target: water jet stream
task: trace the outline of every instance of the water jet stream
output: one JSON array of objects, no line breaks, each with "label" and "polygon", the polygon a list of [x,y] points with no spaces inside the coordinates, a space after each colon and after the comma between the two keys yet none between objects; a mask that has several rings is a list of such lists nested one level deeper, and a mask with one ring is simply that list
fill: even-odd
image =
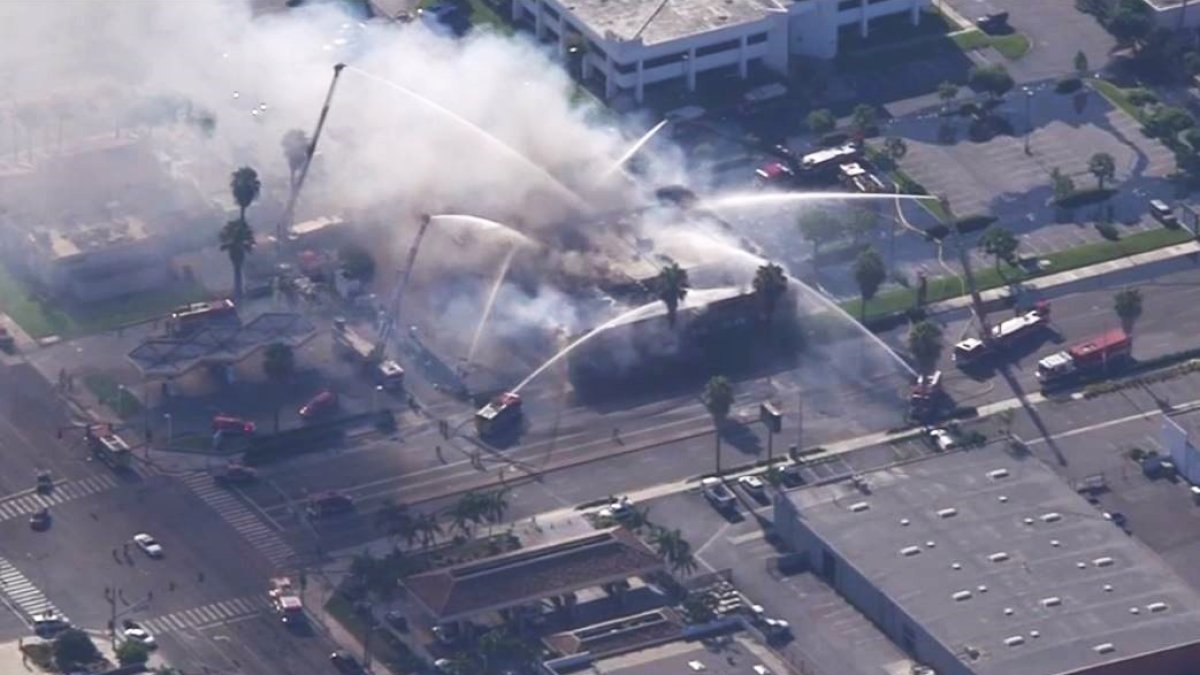
[{"label": "water jet stream", "polygon": [[539,246],[539,243],[527,235],[512,227],[490,219],[467,214],[439,214],[431,217],[435,220],[451,220],[473,225],[483,228],[500,232],[530,246]]},{"label": "water jet stream", "polygon": [[757,192],[755,193],[739,193],[702,200],[696,204],[696,208],[714,210],[755,206],[786,205],[797,203],[831,200],[848,201],[872,201],[905,199],[918,201],[938,198],[930,195],[908,195],[889,193],[827,192]]},{"label": "water jet stream", "polygon": [[536,174],[571,205],[587,213],[592,213],[595,209],[579,195],[556,178],[545,169],[506,143],[460,115],[428,98],[404,86],[354,66],[346,66],[346,70],[356,73],[366,78],[386,86],[416,101],[437,112],[483,139],[508,157],[520,163]]},{"label": "water jet stream", "polygon": [[606,179],[618,170],[641,150],[643,146],[651,140],[662,128],[668,124],[669,120],[664,119],[652,128],[641,137],[619,158],[608,168],[602,176],[603,179]]},{"label": "water jet stream", "polygon": [[468,369],[473,362],[475,353],[479,342],[506,276],[507,272],[518,247],[517,244],[513,244],[503,260],[500,267],[495,281],[490,291],[467,353],[464,369]]}]

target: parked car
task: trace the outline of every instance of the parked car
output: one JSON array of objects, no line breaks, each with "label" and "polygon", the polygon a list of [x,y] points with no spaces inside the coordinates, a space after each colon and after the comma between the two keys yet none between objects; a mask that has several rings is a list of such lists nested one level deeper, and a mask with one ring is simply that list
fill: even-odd
[{"label": "parked car", "polygon": [[1154,199],[1149,202],[1149,210],[1151,215],[1162,224],[1171,227],[1176,227],[1180,224],[1172,207],[1162,200]]},{"label": "parked car", "polygon": [[600,517],[618,520],[623,520],[633,515],[633,502],[627,495],[620,497],[614,497],[608,505],[600,509],[597,513]]},{"label": "parked car", "polygon": [[355,507],[353,499],[347,495],[335,492],[328,492],[312,498],[308,503],[307,512],[309,518],[316,519],[340,515],[353,511]]},{"label": "parked car", "polygon": [[367,672],[354,656],[347,652],[343,651],[337,651],[330,654],[330,661],[338,671],[344,675],[361,675]]},{"label": "parked car", "polygon": [[942,428],[935,428],[928,431],[929,438],[936,448],[942,451],[947,451],[958,446],[957,440],[949,430]]},{"label": "parked car", "polygon": [[122,623],[122,634],[125,639],[142,645],[150,649],[157,649],[157,643],[154,637],[144,627],[133,621],[125,619]]},{"label": "parked car", "polygon": [[975,21],[976,26],[981,30],[988,34],[1002,32],[1008,29],[1009,12],[999,11],[989,13],[979,17]]},{"label": "parked car", "polygon": [[230,463],[226,468],[214,475],[214,480],[219,484],[229,485],[250,483],[257,480],[258,474],[257,470],[251,467],[236,463]]},{"label": "parked car", "polygon": [[63,616],[52,610],[48,610],[36,615],[31,616],[35,633],[42,637],[50,637],[58,633],[71,627],[70,622]]},{"label": "parked car", "polygon": [[48,470],[39,470],[36,475],[36,491],[41,494],[48,494],[53,490],[54,482],[52,475]]},{"label": "parked car", "polygon": [[729,511],[736,510],[736,497],[729,489],[719,477],[710,477],[702,480],[701,485],[701,489],[705,497],[712,503],[714,507],[720,511]]},{"label": "parked car", "polygon": [[211,423],[211,428],[214,433],[219,432],[226,435],[252,435],[256,432],[256,427],[254,423],[238,417],[220,414],[213,417]]},{"label": "parked car", "polygon": [[765,484],[763,480],[757,476],[751,475],[738,477],[737,484],[749,495],[757,500],[765,500],[766,497]]},{"label": "parked car", "polygon": [[305,405],[300,408],[299,413],[300,417],[306,420],[315,419],[329,414],[336,410],[338,406],[338,398],[336,393],[330,390],[323,390],[308,401]]}]

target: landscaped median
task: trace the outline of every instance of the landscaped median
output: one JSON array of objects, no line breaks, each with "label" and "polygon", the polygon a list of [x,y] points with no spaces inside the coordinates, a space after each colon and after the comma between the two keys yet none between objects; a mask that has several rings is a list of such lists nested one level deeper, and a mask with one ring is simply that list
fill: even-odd
[{"label": "landscaped median", "polygon": [[[1188,230],[1162,228],[1133,234],[1116,241],[1098,241],[1040,257],[1038,265],[1027,268],[1010,266],[1002,263],[999,267],[988,267],[976,269],[974,274],[978,290],[982,291],[1150,251],[1186,242],[1194,238]],[[908,311],[916,306],[916,290],[912,288],[901,288],[881,293],[867,304],[865,316],[867,321]],[[925,304],[934,303],[965,295],[967,291],[963,282],[958,277],[949,276],[928,279]],[[862,308],[860,299],[840,303],[841,307],[853,316],[859,316]]]},{"label": "landscaped median", "polygon": [[994,49],[1009,60],[1017,60],[1024,56],[1030,49],[1030,42],[1024,35],[1014,32],[1003,35],[990,35],[978,29],[970,29],[952,34],[951,38],[959,48],[965,52],[990,47]]}]

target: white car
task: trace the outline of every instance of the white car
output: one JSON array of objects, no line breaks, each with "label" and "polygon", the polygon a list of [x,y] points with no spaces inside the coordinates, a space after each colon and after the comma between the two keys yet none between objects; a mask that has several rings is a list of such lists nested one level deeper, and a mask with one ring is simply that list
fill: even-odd
[{"label": "white car", "polygon": [[609,505],[599,510],[596,514],[603,518],[609,518],[617,520],[622,520],[629,517],[633,514],[633,501],[627,496],[623,496],[618,498],[613,498]]},{"label": "white car", "polygon": [[928,432],[930,438],[939,450],[946,451],[957,447],[957,442],[951,432],[943,428],[936,428]]},{"label": "white car", "polygon": [[139,533],[134,535],[133,540],[138,547],[148,556],[152,558],[161,558],[163,555],[163,548],[152,536],[146,533]]},{"label": "white car", "polygon": [[751,475],[738,477],[737,483],[749,494],[757,498],[763,497],[765,493],[765,484],[762,479],[757,476]]},{"label": "white car", "polygon": [[138,624],[131,621],[126,621],[123,625],[123,629],[122,633],[125,639],[142,645],[148,648],[153,649],[157,647],[156,639],[146,630]]}]

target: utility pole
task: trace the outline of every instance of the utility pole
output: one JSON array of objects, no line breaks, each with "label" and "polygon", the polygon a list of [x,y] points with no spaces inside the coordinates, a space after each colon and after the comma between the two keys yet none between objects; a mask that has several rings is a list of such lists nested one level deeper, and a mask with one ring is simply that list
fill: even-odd
[{"label": "utility pole", "polygon": [[961,237],[957,221],[952,212],[948,198],[943,195],[938,198],[941,205],[949,220],[949,228],[954,240],[958,255],[967,283],[972,302],[973,310],[980,328],[981,340],[990,345],[992,341],[992,335],[988,324],[981,297],[974,278],[969,258],[962,244]]},{"label": "utility pole", "polygon": [[116,649],[116,608],[117,592],[114,586],[106,586],[104,590],[104,596],[110,607],[110,618],[108,622],[111,648]]}]

